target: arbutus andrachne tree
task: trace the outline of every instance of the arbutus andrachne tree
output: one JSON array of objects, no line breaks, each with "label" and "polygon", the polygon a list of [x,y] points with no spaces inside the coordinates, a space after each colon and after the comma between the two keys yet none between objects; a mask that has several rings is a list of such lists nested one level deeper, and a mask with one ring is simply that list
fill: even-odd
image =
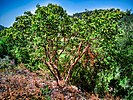
[{"label": "arbutus andrachne tree", "polygon": [[[33,38],[38,40],[38,39],[40,36],[40,42],[42,45],[42,49],[44,54],[42,54],[41,58],[44,62],[57,81],[58,85],[60,85],[60,83],[65,82],[62,84],[68,83],[69,79],[70,80],[73,68],[87,51],[90,45],[86,42],[82,40],[83,41],[79,41],[77,38],[78,34],[76,30],[80,28],[74,29],[78,24],[82,24],[81,23],[78,18],[70,18],[66,13],[60,6],[50,4],[46,7],[40,7],[36,10],[35,15],[35,21],[34,19],[35,26],[33,23],[35,30],[33,29],[36,34],[38,34],[38,37]],[[34,44],[38,45],[39,44],[39,40],[38,42],[34,43]],[[37,25],[38,20],[40,21]],[[42,35],[39,36],[39,34],[44,34]],[[76,20],[75,22],[72,20]],[[38,48],[39,50],[41,49],[39,48]],[[39,23],[42,22],[41,24]]]}]

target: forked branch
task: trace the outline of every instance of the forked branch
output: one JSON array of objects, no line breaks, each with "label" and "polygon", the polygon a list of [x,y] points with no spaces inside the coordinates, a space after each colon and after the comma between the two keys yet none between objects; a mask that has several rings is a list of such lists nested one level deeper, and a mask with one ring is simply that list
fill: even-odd
[{"label": "forked branch", "polygon": [[58,79],[58,78],[51,68],[51,66],[49,62],[43,62],[45,63],[47,67],[56,79],[57,81]]},{"label": "forked branch", "polygon": [[82,56],[83,56],[85,52],[87,52],[90,45],[88,44],[82,52],[80,55],[79,53],[80,52],[79,50],[81,50],[81,47],[82,43],[79,45],[78,51],[78,55],[79,54],[78,57],[75,61],[70,67],[69,69],[66,77],[65,82],[68,82],[71,76],[71,72],[74,67],[78,62]]}]

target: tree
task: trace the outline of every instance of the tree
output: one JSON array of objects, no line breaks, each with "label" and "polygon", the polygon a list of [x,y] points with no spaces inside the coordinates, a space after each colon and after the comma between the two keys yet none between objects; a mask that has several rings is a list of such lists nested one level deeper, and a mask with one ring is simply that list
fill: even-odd
[{"label": "tree", "polygon": [[[75,18],[74,20],[78,20],[73,24],[73,19],[69,17],[63,9],[62,7],[55,5],[50,4],[46,7],[40,7],[36,10],[32,27],[33,28],[32,31],[36,34],[32,43],[35,44],[32,46],[37,46],[32,48],[36,48],[35,53],[35,55],[33,54],[32,56],[34,57],[37,54],[39,57],[36,56],[36,60],[35,58],[34,61],[40,59],[42,59],[46,65],[47,67],[54,76],[57,81],[58,85],[60,85],[59,81],[64,81],[64,85],[66,81],[67,82],[68,82],[71,76],[71,72],[73,68],[81,58],[87,50],[88,49],[88,45],[82,49],[81,48],[83,44],[83,42],[79,42],[79,40],[76,40],[78,35],[73,31],[75,31],[74,26],[75,24],[77,27],[76,23],[82,23],[77,21],[79,21],[79,19]],[[64,74],[63,75],[63,71],[68,72]],[[38,51],[43,50],[40,52]]]}]

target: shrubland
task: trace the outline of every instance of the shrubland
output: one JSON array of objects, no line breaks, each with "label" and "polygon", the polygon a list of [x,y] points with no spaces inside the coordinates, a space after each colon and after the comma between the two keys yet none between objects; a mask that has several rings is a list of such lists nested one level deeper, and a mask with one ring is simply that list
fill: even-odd
[{"label": "shrubland", "polygon": [[133,66],[132,62],[133,46],[133,36],[132,32],[133,24],[132,20],[130,20],[131,14],[121,11],[118,9],[95,10],[88,14],[87,11],[80,15],[80,19],[76,16],[69,16],[64,9],[60,6],[52,4],[48,4],[47,6],[42,6],[42,7],[38,5],[34,15],[30,11],[24,12],[24,15],[16,17],[16,20],[11,27],[5,29],[0,32],[0,49],[1,57],[7,54],[10,58],[15,60],[16,65],[23,63],[26,67],[32,71],[43,69],[49,71],[56,81],[58,86],[62,87],[67,84],[71,84],[75,85],[81,89],[81,90],[98,94],[102,97],[107,93],[108,93],[114,96],[118,96],[129,99],[132,98],[132,72]]}]

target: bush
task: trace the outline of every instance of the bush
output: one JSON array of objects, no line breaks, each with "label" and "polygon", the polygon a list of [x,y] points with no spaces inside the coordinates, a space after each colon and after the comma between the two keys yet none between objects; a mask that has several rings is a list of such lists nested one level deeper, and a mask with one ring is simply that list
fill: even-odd
[{"label": "bush", "polygon": [[6,51],[7,48],[3,40],[0,40],[0,57],[2,57],[3,59],[4,55],[7,55],[7,49]]},{"label": "bush", "polygon": [[[131,83],[133,83],[132,79],[133,73],[132,74],[133,66],[133,55],[132,57],[133,53],[133,15],[131,14],[127,16],[126,16],[121,20],[120,25],[120,29],[123,31],[117,36],[116,40],[117,46],[116,44],[117,52],[117,58],[116,56],[117,62],[118,62],[120,66],[119,71],[120,76],[118,80],[118,84],[120,85],[122,90],[124,90],[121,92],[125,91],[123,95],[126,99],[131,99],[133,94],[132,90],[133,88],[133,84]],[[122,91],[118,89],[116,89],[119,91]]]}]

